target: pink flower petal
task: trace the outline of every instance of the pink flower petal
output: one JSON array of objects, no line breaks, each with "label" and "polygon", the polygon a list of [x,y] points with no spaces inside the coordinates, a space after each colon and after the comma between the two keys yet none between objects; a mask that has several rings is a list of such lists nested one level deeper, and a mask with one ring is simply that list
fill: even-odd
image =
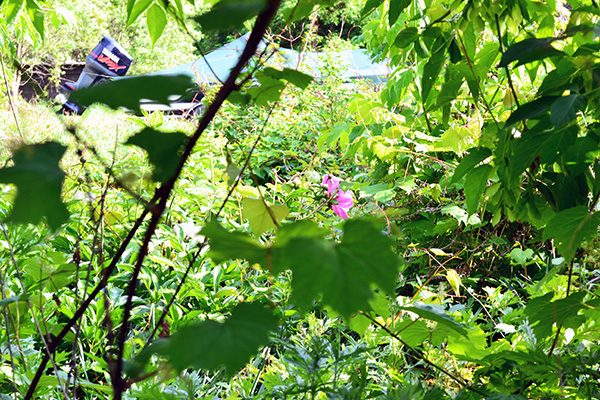
[{"label": "pink flower petal", "polygon": [[341,190],[340,189],[336,197],[337,202],[338,200],[338,205],[342,208],[348,210],[353,206],[353,200],[351,191],[347,191],[345,192]]},{"label": "pink flower petal", "polygon": [[328,188],[327,192],[330,197],[335,195],[336,191],[339,189],[341,180],[338,178],[329,175],[325,175],[323,178],[322,185]]},{"label": "pink flower petal", "polygon": [[332,205],[332,209],[336,215],[337,215],[344,219],[348,219],[349,218],[345,210],[341,207],[337,205]]}]

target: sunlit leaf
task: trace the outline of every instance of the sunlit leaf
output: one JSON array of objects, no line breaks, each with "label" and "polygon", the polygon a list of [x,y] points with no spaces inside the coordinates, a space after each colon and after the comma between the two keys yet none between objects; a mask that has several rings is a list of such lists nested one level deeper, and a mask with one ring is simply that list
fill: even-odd
[{"label": "sunlit leaf", "polygon": [[65,146],[55,142],[49,142],[42,144],[26,145],[15,151],[13,159],[14,166],[0,169],[0,183],[13,183],[17,188],[17,194],[12,211],[6,222],[37,224],[45,216],[49,225],[53,229],[58,229],[69,217],[69,213],[61,198],[62,186],[65,174],[59,166],[59,162],[66,150]]},{"label": "sunlit leaf", "polygon": [[271,229],[275,229],[277,225],[289,214],[289,209],[284,205],[275,205],[267,206],[262,199],[244,198],[242,201],[242,211],[243,217],[249,220],[250,228],[255,235],[259,236]]},{"label": "sunlit leaf", "polygon": [[453,318],[443,311],[443,309],[439,306],[427,304],[418,305],[409,307],[400,307],[401,309],[412,312],[423,318],[434,321],[447,327],[463,336],[467,337],[468,333],[463,324],[457,323]]},{"label": "sunlit leaf", "polygon": [[600,214],[596,213],[590,213],[587,207],[583,206],[579,206],[564,210],[558,213],[549,221],[544,229],[544,240],[551,239],[552,237],[560,255],[564,257],[569,262],[584,240],[589,240],[595,238],[598,234],[598,227],[600,223]]},{"label": "sunlit leaf", "polygon": [[587,307],[583,300],[587,294],[584,292],[576,292],[565,298],[554,301],[551,301],[555,293],[551,292],[545,295],[531,299],[525,308],[524,313],[528,318],[538,339],[549,337],[552,333],[552,326],[555,324],[559,325],[565,323],[571,319],[575,319],[581,309]]},{"label": "sunlit leaf", "polygon": [[128,16],[126,25],[129,26],[152,4],[154,0],[128,0],[127,5],[127,12]]},{"label": "sunlit leaf", "polygon": [[154,167],[152,176],[154,180],[163,183],[174,177],[176,171],[181,159],[181,154],[188,140],[188,136],[181,132],[162,132],[148,127],[130,137],[125,144],[130,144],[139,146],[147,152],[149,161]]},{"label": "sunlit leaf", "polygon": [[149,34],[152,42],[153,47],[157,41],[161,36],[167,24],[167,16],[165,10],[155,2],[147,9],[146,20]]}]

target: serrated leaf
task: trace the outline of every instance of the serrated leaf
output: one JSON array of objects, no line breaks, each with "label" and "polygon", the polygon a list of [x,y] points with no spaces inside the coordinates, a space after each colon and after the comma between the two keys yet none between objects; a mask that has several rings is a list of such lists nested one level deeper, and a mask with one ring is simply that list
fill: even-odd
[{"label": "serrated leaf", "polygon": [[394,25],[401,13],[411,4],[411,0],[389,0],[390,2],[389,6],[388,19],[390,27]]},{"label": "serrated leaf", "polygon": [[316,238],[302,237],[289,240],[286,246],[273,248],[274,271],[280,271],[288,268],[292,269],[292,298],[301,310],[309,310],[314,299],[321,295],[323,303],[330,306],[347,320],[357,311],[369,309],[369,300],[373,298],[371,285],[375,284],[388,294],[393,294],[397,278],[398,258],[392,250],[392,241],[368,221],[358,220],[351,220],[345,223],[342,243],[336,244]]},{"label": "serrated leaf", "polygon": [[161,36],[167,24],[167,16],[165,10],[160,6],[156,3],[153,3],[147,10],[146,18],[146,22],[148,29],[149,34],[152,42],[152,48],[155,44]]},{"label": "serrated leaf", "polygon": [[551,46],[552,43],[558,39],[554,38],[534,38],[532,39],[526,39],[520,42],[514,44],[507,48],[500,61],[499,67],[505,67],[514,61],[518,61],[517,66],[534,61],[543,59],[551,56],[562,55],[566,54],[558,50]]},{"label": "serrated leaf", "polygon": [[127,77],[88,88],[79,90],[71,93],[69,99],[78,104],[86,107],[94,103],[102,103],[113,109],[118,109],[121,107],[140,112],[141,105],[146,101],[152,101],[162,104],[169,105],[182,97],[187,95],[198,89],[197,85],[190,76],[184,74],[172,76],[143,76]]},{"label": "serrated leaf", "polygon": [[213,371],[225,366],[227,376],[232,376],[240,370],[261,347],[269,343],[269,335],[277,329],[278,322],[272,311],[264,307],[257,302],[251,303],[241,303],[232,310],[231,315],[224,323],[209,320],[198,322],[183,328],[173,334],[158,350],[168,357],[169,363],[178,371],[182,371],[188,367]]},{"label": "serrated leaf", "polygon": [[567,124],[576,119],[576,115],[585,105],[584,97],[582,95],[575,93],[577,94],[571,94],[567,96],[561,96],[552,103],[550,116],[553,124],[558,128]]},{"label": "serrated leaf", "polygon": [[565,258],[567,262],[571,261],[576,251],[584,240],[589,240],[595,238],[598,234],[598,226],[600,223],[600,215],[597,213],[590,213],[586,206],[577,206],[561,211],[551,218],[544,229],[544,240],[553,238],[559,254]]},{"label": "serrated leaf", "polygon": [[203,227],[200,233],[208,238],[210,247],[208,255],[213,261],[216,264],[233,259],[245,259],[252,264],[259,264],[266,268],[266,248],[248,235],[240,232],[230,232],[221,227],[218,222],[213,220]]},{"label": "serrated leaf", "polygon": [[275,229],[278,225],[289,213],[289,209],[284,205],[274,205],[270,206],[266,205],[262,199],[248,198],[244,198],[242,201],[242,210],[243,218],[249,221],[251,231],[256,235],[259,236],[268,230]]},{"label": "serrated leaf", "polygon": [[493,167],[487,163],[474,168],[466,175],[465,179],[464,190],[467,208],[467,212],[471,215],[475,213],[478,209],[481,196],[486,189],[488,180],[493,171]]},{"label": "serrated leaf", "polygon": [[154,0],[128,0],[127,7],[127,12],[128,16],[126,26],[130,26],[147,8],[152,4]]},{"label": "serrated leaf", "polygon": [[527,316],[532,325],[537,338],[541,339],[552,335],[552,326],[555,324],[559,325],[577,317],[579,311],[587,305],[582,301],[585,297],[585,292],[576,292],[563,299],[551,301],[554,296],[553,291],[545,295],[531,299],[524,310],[524,315]]},{"label": "serrated leaf", "polygon": [[465,337],[468,337],[468,333],[463,324],[458,323],[450,316],[444,312],[441,306],[424,304],[408,307],[400,307],[401,309],[412,312],[418,315],[422,318],[434,321],[447,327]]},{"label": "serrated leaf", "polygon": [[174,177],[181,159],[180,155],[189,139],[183,132],[163,132],[147,127],[128,139],[124,144],[135,145],[147,151],[149,161],[154,167],[152,175],[153,180],[163,183]]},{"label": "serrated leaf", "polygon": [[487,148],[483,147],[479,147],[470,149],[468,153],[464,156],[455,170],[450,183],[454,183],[458,181],[478,164],[487,158],[491,156],[491,150]]},{"label": "serrated leaf", "polygon": [[286,80],[301,89],[306,89],[310,84],[313,80],[313,77],[309,75],[299,71],[293,69],[285,68],[282,75],[282,79]]},{"label": "serrated leaf", "polygon": [[222,0],[211,8],[208,12],[198,16],[192,17],[196,22],[200,24],[203,29],[209,31],[214,31],[216,30],[223,31],[242,26],[244,22],[258,15],[266,6],[266,0]]},{"label": "serrated leaf", "polygon": [[13,158],[14,166],[0,169],[0,183],[13,183],[17,188],[17,193],[11,214],[7,217],[7,222],[36,224],[45,216],[51,229],[56,230],[69,218],[69,213],[61,198],[62,186],[65,174],[59,166],[59,162],[66,150],[65,146],[55,142],[48,142],[42,144],[26,145],[15,151]]}]

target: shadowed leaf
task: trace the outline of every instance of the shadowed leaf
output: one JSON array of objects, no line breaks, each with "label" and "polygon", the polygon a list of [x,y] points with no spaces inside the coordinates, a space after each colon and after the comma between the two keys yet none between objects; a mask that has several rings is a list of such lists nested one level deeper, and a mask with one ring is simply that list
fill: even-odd
[{"label": "shadowed leaf", "polygon": [[25,145],[16,151],[13,158],[14,166],[0,169],[0,183],[13,183],[17,188],[17,194],[11,215],[7,218],[7,222],[36,224],[45,216],[50,227],[55,230],[59,228],[69,217],[69,213],[61,198],[62,186],[65,174],[59,166],[59,162],[66,150],[65,146],[55,142],[48,142],[43,144]]}]

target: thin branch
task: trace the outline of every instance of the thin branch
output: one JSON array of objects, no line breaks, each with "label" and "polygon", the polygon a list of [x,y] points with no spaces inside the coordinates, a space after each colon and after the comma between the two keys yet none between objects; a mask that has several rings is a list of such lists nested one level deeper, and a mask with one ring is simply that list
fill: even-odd
[{"label": "thin branch", "polygon": [[403,345],[414,352],[416,357],[428,365],[439,371],[443,373],[459,384],[469,390],[479,394],[485,397],[490,395],[474,387],[465,380],[464,379],[453,374],[444,368],[434,363],[425,357],[418,356],[419,352],[413,347],[409,345],[395,333],[390,330],[386,325],[382,324],[378,321],[366,313],[361,311],[360,313],[369,319],[373,323],[381,328],[392,337],[397,340]]}]

